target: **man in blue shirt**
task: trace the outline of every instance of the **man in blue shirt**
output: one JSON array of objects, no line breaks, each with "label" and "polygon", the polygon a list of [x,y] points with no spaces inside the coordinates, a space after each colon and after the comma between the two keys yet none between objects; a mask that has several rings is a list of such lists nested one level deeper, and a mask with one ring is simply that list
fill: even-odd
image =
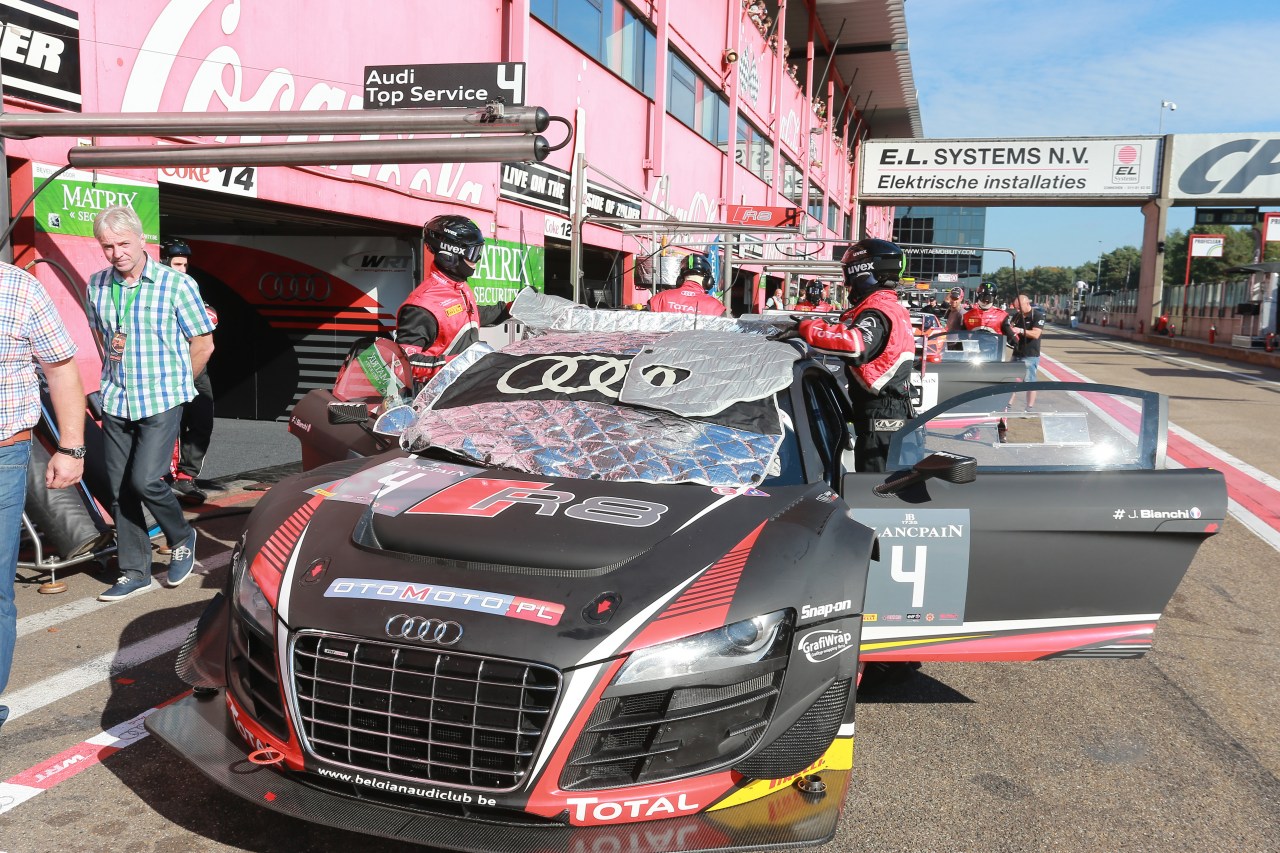
[{"label": "man in blue shirt", "polygon": [[151,547],[143,507],[150,511],[163,532],[172,552],[168,572],[169,586],[181,584],[194,568],[196,532],[186,520],[175,496],[165,481],[185,404],[196,396],[193,377],[204,369],[213,350],[212,325],[193,279],[148,257],[142,223],[131,207],[118,206],[105,209],[94,218],[94,234],[111,266],[89,277],[89,320],[101,335],[106,350],[101,383],[105,459],[117,536],[117,554],[121,575],[116,584],[98,597],[111,602],[150,588]]}]

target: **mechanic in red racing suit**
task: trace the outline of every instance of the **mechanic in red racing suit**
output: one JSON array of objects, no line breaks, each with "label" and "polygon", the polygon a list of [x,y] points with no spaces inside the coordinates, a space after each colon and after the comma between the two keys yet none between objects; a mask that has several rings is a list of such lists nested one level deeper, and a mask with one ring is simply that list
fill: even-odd
[{"label": "mechanic in red racing suit", "polygon": [[851,245],[841,259],[852,308],[832,324],[819,318],[800,321],[798,333],[815,350],[843,358],[849,378],[849,394],[855,413],[855,469],[860,472],[884,471],[891,437],[914,414],[910,400],[910,378],[914,357],[915,345],[910,316],[897,299],[896,288],[906,260],[900,246],[885,240],[868,238]]},{"label": "mechanic in red racing suit", "polygon": [[683,259],[675,287],[666,289],[652,297],[647,304],[647,310],[655,312],[687,313],[709,316],[722,316],[726,311],[724,303],[709,294],[715,285],[711,264],[704,254],[690,254]]},{"label": "mechanic in red racing suit", "polygon": [[995,285],[985,282],[978,288],[976,305],[963,314],[962,321],[963,329],[969,331],[980,329],[1003,335],[1010,346],[1016,346],[1018,331],[1012,325],[1008,314],[994,304],[996,294]]},{"label": "mechanic in red racing suit", "polygon": [[804,292],[804,298],[794,305],[791,310],[807,312],[831,312],[837,309],[824,299],[824,291],[827,286],[817,281],[811,281],[806,284]]},{"label": "mechanic in red racing suit", "polygon": [[431,378],[451,359],[479,340],[478,327],[495,325],[509,318],[509,303],[478,305],[474,294],[467,283],[482,255],[485,240],[478,226],[469,218],[458,215],[440,215],[427,222],[423,229],[424,244],[430,250],[423,282],[414,289],[398,311],[396,339],[409,358],[415,380],[423,382]]}]

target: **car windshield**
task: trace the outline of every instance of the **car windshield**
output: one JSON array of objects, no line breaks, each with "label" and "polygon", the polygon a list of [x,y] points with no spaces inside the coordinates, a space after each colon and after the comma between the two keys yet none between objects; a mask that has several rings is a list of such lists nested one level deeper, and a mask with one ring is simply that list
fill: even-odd
[{"label": "car windshield", "polygon": [[1004,336],[988,330],[951,331],[946,336],[941,353],[941,361],[945,363],[956,362],[971,362],[984,363],[1008,360]]},{"label": "car windshield", "polygon": [[754,487],[775,471],[783,427],[774,394],[791,383],[796,349],[746,332],[699,330],[677,331],[619,331],[542,334],[497,350],[474,345],[430,382],[415,402],[416,417],[401,435],[401,447],[415,453],[442,451],[481,464],[547,476],[664,483],[693,482],[716,486]]}]

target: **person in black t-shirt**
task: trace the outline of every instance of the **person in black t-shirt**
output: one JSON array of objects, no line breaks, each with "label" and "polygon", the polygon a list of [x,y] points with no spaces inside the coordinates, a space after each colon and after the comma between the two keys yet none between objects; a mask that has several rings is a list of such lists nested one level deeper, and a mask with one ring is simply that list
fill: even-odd
[{"label": "person in black t-shirt", "polygon": [[[1014,353],[1015,359],[1022,361],[1026,370],[1024,381],[1031,382],[1036,381],[1041,348],[1040,340],[1046,321],[1043,311],[1033,305],[1027,295],[1019,295],[1015,303],[1015,310],[1009,317],[1010,324],[1013,328],[1017,337]],[[1026,410],[1034,411],[1036,393],[1032,391],[1027,393]]]}]

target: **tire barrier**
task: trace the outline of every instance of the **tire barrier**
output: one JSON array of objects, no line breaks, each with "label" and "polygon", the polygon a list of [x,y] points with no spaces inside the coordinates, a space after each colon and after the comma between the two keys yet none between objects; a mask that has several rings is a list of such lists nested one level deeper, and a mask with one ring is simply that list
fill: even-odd
[{"label": "tire barrier", "polygon": [[41,534],[45,542],[64,559],[71,559],[88,552],[99,542],[106,528],[100,528],[85,505],[83,493],[78,487],[50,490],[45,486],[45,473],[51,455],[39,441],[33,442],[27,474],[27,488],[25,513]]}]

